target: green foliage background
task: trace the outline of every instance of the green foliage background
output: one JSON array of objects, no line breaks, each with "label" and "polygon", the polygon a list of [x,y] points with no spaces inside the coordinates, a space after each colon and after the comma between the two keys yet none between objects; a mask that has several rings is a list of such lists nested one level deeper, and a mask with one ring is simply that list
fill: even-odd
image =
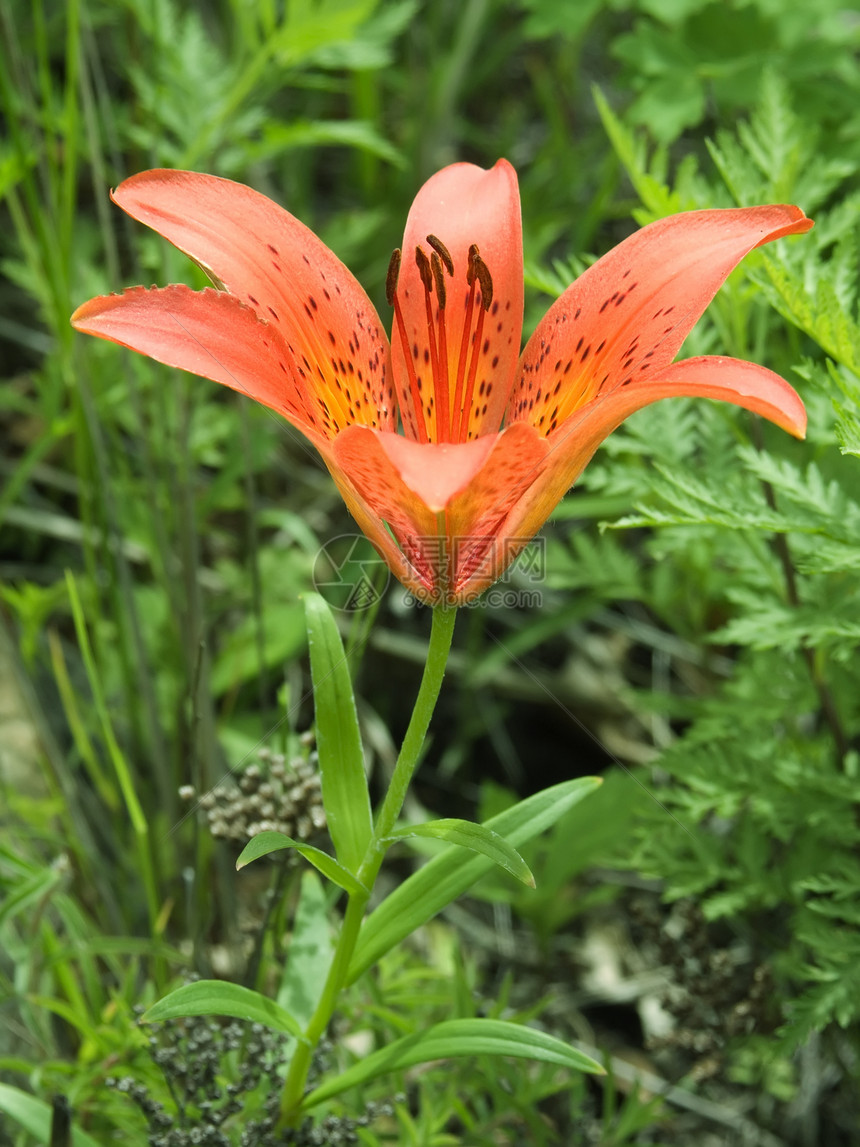
[{"label": "green foliage background", "polygon": [[[0,1044],[0,1071],[10,1084],[44,1098],[61,1089],[100,1143],[128,1124],[128,1102],[103,1084],[123,1071],[163,1089],[132,1011],[238,944],[238,886],[231,862],[178,800],[181,784],[205,791],[245,764],[261,739],[293,753],[310,716],[302,602],[320,545],[352,528],[326,474],[289,429],[233,394],[72,332],[67,317],[83,299],[136,282],[204,281],[194,266],[109,204],[107,188],[148,166],[191,167],[246,181],[285,205],[332,245],[384,310],[384,272],[416,188],[439,166],[461,158],[488,165],[505,154],[520,172],[527,268],[527,328],[585,264],[642,223],[681,209],[796,201],[817,221],[811,235],[754,253],[721,293],[685,349],[747,357],[785,375],[803,394],[811,419],[803,444],[737,410],[682,399],[645,409],[610,439],[547,529],[547,578],[542,609],[469,611],[419,796],[438,813],[498,809],[519,789],[606,767],[606,790],[529,857],[538,893],[490,883],[484,891],[548,951],[604,912],[627,918],[617,880],[652,879],[664,899],[694,898],[712,924],[773,970],[772,1027],[739,1035],[726,1049],[722,1080],[761,1096],[754,1115],[780,1143],[840,1143],[840,1127],[856,1126],[860,941],[857,929],[860,694],[860,334],[857,297],[860,130],[860,10],[837,0],[704,3],[699,0],[233,0],[185,5],[166,0],[0,1],[0,364],[3,692],[33,735],[4,754],[0,890],[0,1005],[10,1036]],[[523,1077],[504,1066],[419,1085],[375,1143],[579,1142],[595,1102],[582,1085],[543,1068]],[[473,1012],[494,990],[482,954],[439,926],[426,961],[400,954],[357,991],[348,1020],[380,1039],[401,1035],[387,1007],[396,998],[417,1026]],[[426,643],[426,617],[398,607],[391,590],[374,621],[359,616],[346,634],[376,768],[387,768]],[[599,1122],[605,1144],[674,1142],[672,1107],[602,1096]],[[0,1135],[22,1144],[48,1140],[17,1116]],[[259,952],[257,984],[274,974],[284,952]],[[583,662],[593,644],[622,653]],[[560,1030],[579,1030],[574,1007]]]}]

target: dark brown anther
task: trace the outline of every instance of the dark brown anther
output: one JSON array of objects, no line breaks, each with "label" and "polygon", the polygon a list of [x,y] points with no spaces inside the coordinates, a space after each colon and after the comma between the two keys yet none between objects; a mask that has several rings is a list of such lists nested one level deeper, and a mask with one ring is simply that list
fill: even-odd
[{"label": "dark brown anther", "polygon": [[468,254],[467,283],[471,286],[477,276],[476,265],[480,258],[478,246],[472,243],[469,248]]},{"label": "dark brown anther", "polygon": [[390,306],[394,305],[395,294],[398,282],[402,255],[400,249],[395,249],[392,254],[389,264],[386,279],[386,297],[387,301]]},{"label": "dark brown anther", "polygon": [[422,282],[428,293],[432,293],[433,279],[429,260],[422,248],[416,246],[415,253],[416,262]]},{"label": "dark brown anther", "polygon": [[453,260],[447,248],[437,236],[433,235],[427,235],[426,240],[433,250],[437,253],[445,267],[449,276],[453,277],[454,269]]},{"label": "dark brown anther", "polygon": [[491,275],[487,266],[481,258],[479,254],[475,256],[475,274],[480,284],[483,310],[488,311],[491,305],[493,297],[493,285]]},{"label": "dark brown anther", "polygon": [[444,310],[446,303],[446,291],[441,259],[439,255],[434,251],[431,257],[431,268],[436,288],[439,305],[440,308]]}]

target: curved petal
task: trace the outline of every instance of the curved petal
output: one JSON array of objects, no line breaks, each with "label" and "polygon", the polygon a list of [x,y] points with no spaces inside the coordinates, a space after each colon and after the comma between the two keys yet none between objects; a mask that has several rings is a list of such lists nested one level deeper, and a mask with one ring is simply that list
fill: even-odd
[{"label": "curved petal", "polygon": [[551,446],[533,427],[520,423],[506,427],[496,438],[486,462],[468,485],[450,501],[446,514],[446,524],[456,558],[452,588],[455,600],[460,603],[472,600],[500,577],[522,549],[526,546],[541,523],[528,533],[510,527],[510,520],[523,496],[539,478],[551,457]]},{"label": "curved petal", "polygon": [[341,261],[308,228],[264,195],[233,181],[193,172],[153,170],[130,177],[111,194],[115,202],[134,218],[151,227],[196,261],[216,283],[248,304],[261,318],[277,326],[293,357],[300,381],[311,396],[307,406],[316,406],[328,421],[332,433],[352,422],[394,429],[396,422],[395,398],[389,375],[388,341],[376,312],[365,292]]},{"label": "curved petal", "polygon": [[661,371],[659,377],[637,387],[629,387],[608,397],[605,404],[607,421],[614,421],[613,429],[618,425],[617,412],[622,411],[622,420],[635,410],[662,398],[684,395],[715,399],[731,403],[763,416],[795,437],[802,439],[806,435],[807,415],[800,396],[788,382],[774,372],[757,364],[724,356],[700,356],[674,363]]},{"label": "curved petal", "polygon": [[[418,570],[426,572],[424,563],[418,560],[418,568],[412,565],[387,528],[384,520],[369,504],[367,500],[340,465],[331,450],[324,450],[323,458],[348,509],[360,528],[401,583],[420,599],[428,598],[428,588],[424,577]],[[375,432],[362,428],[356,428],[362,433],[372,434]]]},{"label": "curved petal", "polygon": [[[402,308],[409,348],[421,386],[425,421],[430,441],[460,440],[498,431],[515,375],[522,334],[523,308],[523,261],[520,201],[516,173],[508,162],[500,159],[490,171],[464,162],[447,167],[430,178],[419,191],[408,216],[403,243],[403,258],[397,292]],[[416,245],[431,255],[426,236],[435,235],[447,248],[453,262],[453,276],[444,275],[446,300],[444,319],[446,350],[440,357],[447,384],[449,417],[447,435],[437,410],[443,408],[445,384],[433,376],[425,291],[415,259]],[[396,330],[392,340],[392,364],[407,437],[418,438],[403,343]],[[492,301],[487,312],[478,303],[481,284],[476,284],[474,305],[469,307],[469,247],[475,243],[492,279]],[[472,351],[477,355],[471,402],[466,399]],[[461,379],[459,407],[470,406],[465,420],[454,410],[458,373]],[[432,310],[438,327],[438,297],[434,290]]]},{"label": "curved petal", "polygon": [[586,405],[549,439],[550,453],[545,467],[515,509],[506,528],[527,535],[538,530],[593,456],[599,444],[635,411],[658,400],[683,395],[717,399],[740,406],[763,416],[800,439],[805,436],[806,414],[799,396],[783,378],[761,366],[732,358],[704,356],[681,361],[664,368],[659,377],[647,383],[620,387]]},{"label": "curved petal", "polygon": [[652,223],[625,240],[586,271],[550,308],[523,352],[519,379],[506,413],[509,421],[526,420],[548,436],[579,408],[618,385],[641,386],[667,366],[679,350],[684,339],[735,265],[752,249],[785,235],[803,233],[813,225],[796,206],[775,206],[687,212]]},{"label": "curved petal", "polygon": [[70,320],[76,329],[117,343],[171,366],[206,377],[245,394],[279,413],[318,444],[328,436],[319,411],[307,408],[304,389],[295,375],[292,357],[277,327],[259,319],[254,311],[229,294],[208,288],[198,293],[180,284],[159,289],[131,288],[122,294],[93,298],[77,309]]},{"label": "curved petal", "polygon": [[497,438],[489,435],[471,442],[460,444],[420,444],[395,434],[380,434],[378,441],[400,476],[412,492],[418,495],[427,507],[434,513],[444,511],[455,495],[471,482],[484,464]]},{"label": "curved petal", "polygon": [[509,513],[536,477],[550,451],[550,445],[531,427],[518,425],[469,443],[449,445],[412,443],[396,435],[354,428],[338,436],[333,451],[336,464],[348,476],[365,507],[389,525],[421,586],[421,596],[433,604],[458,604],[475,596],[499,577],[529,538],[508,538],[501,529]]},{"label": "curved petal", "polygon": [[[376,520],[378,525],[388,528],[396,541],[406,565],[406,578],[398,574],[411,590],[416,586],[419,597],[432,601],[444,576],[445,549],[444,536],[440,529],[438,516],[404,480],[385,448],[382,439],[396,436],[377,432],[364,427],[352,427],[337,436],[333,444],[333,458],[340,472],[347,476],[354,493],[355,508],[350,503],[350,509],[361,525],[361,519],[355,511]],[[416,445],[416,449],[428,449],[428,444]]]}]

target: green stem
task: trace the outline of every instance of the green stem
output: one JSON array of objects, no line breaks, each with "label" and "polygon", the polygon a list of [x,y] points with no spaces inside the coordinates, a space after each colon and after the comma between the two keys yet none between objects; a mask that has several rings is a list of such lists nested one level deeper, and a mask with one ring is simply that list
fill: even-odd
[{"label": "green stem", "polygon": [[414,708],[382,807],[377,815],[372,846],[357,875],[366,891],[350,894],[332,962],[316,1008],[305,1031],[305,1041],[297,1045],[288,1069],[281,1100],[280,1119],[282,1126],[290,1126],[297,1121],[313,1053],[329,1023],[346,980],[360,932],[366,906],[383,858],[384,848],[381,843],[393,828],[399,815],[415,770],[441,687],[452,639],[457,609],[439,607],[434,610],[426,663]]},{"label": "green stem", "polygon": [[[416,701],[385,799],[376,819],[374,836],[378,842],[391,832],[401,811],[421,751],[440,690],[450,649],[457,612],[456,607],[448,608],[434,608],[431,632],[424,672]],[[360,875],[367,884],[367,861]],[[381,859],[372,870],[371,881],[376,877]]]}]

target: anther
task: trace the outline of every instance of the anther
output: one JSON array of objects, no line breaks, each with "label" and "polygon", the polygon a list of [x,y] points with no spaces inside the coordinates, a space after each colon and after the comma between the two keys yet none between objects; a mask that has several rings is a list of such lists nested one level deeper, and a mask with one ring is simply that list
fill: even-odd
[{"label": "anther", "polygon": [[480,257],[478,245],[471,243],[468,252],[467,283],[471,286],[477,277],[476,264]]},{"label": "anther", "polygon": [[426,240],[433,250],[437,253],[444,264],[449,276],[453,276],[454,270],[453,260],[447,248],[437,236],[433,235],[427,235]]},{"label": "anther", "polygon": [[400,249],[394,249],[390,260],[386,278],[386,297],[387,301],[390,306],[394,305],[395,294],[398,282],[401,263],[402,254]]},{"label": "anther", "polygon": [[481,258],[480,255],[476,255],[475,262],[475,273],[481,288],[483,310],[488,311],[491,305],[493,297],[493,285],[491,275],[487,266]]},{"label": "anther", "polygon": [[432,293],[433,279],[429,260],[422,248],[416,246],[415,253],[416,262],[423,285],[428,293]]},{"label": "anther", "polygon": [[446,291],[440,256],[434,251],[431,257],[431,268],[437,292],[438,302],[440,309],[444,310],[446,303]]}]

